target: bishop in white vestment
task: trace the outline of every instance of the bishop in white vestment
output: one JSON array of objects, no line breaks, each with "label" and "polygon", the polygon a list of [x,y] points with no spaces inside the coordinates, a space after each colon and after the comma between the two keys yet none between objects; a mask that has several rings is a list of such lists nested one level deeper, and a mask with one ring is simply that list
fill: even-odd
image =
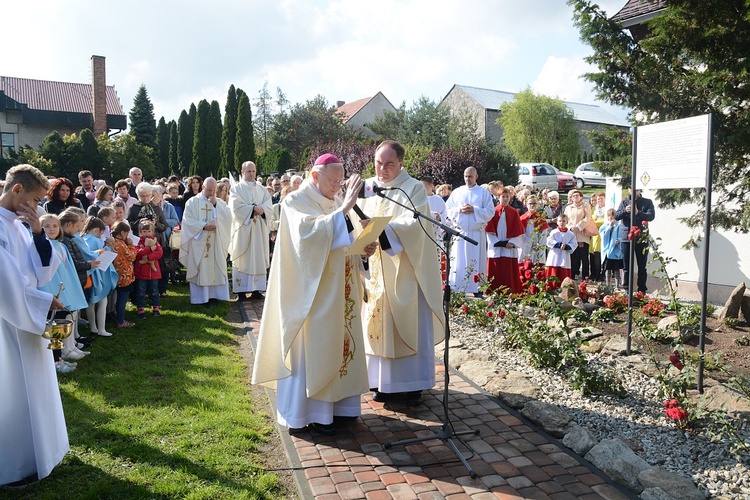
[{"label": "bishop in white vestment", "polygon": [[487,247],[485,239],[485,225],[494,216],[494,204],[490,192],[476,183],[478,174],[472,166],[464,170],[465,185],[457,188],[451,194],[446,203],[449,218],[454,226],[458,226],[465,235],[477,241],[479,245],[474,245],[462,239],[455,240],[451,249],[451,272],[449,280],[452,289],[461,292],[478,294],[478,280],[473,279],[475,275],[486,275],[487,269]]},{"label": "bishop in white vestment", "polygon": [[229,294],[227,270],[227,258],[230,241],[231,213],[227,205],[215,196],[217,181],[209,176],[204,182],[203,191],[189,199],[186,204],[183,215],[179,261],[187,268],[186,279],[190,285],[191,304],[207,304],[210,299],[229,300]]},{"label": "bishop in white vestment", "polygon": [[[253,373],[253,382],[277,389],[277,422],[294,430],[310,425],[317,431],[329,434],[334,432],[332,425],[334,416],[355,417],[360,415],[360,397],[368,388],[362,325],[359,317],[362,287],[359,276],[363,264],[359,255],[347,255],[347,248],[354,242],[351,233],[353,227],[346,216],[353,205],[362,180],[356,175],[349,178],[346,199],[335,196],[344,174],[343,166],[335,156],[327,154],[317,159],[309,179],[281,202],[281,219],[263,312]],[[372,244],[367,252],[374,250],[376,244]]]},{"label": "bishop in white vestment", "polygon": [[266,275],[270,264],[269,255],[269,223],[272,212],[271,198],[265,187],[255,182],[256,167],[253,162],[247,161],[242,164],[243,179],[230,189],[229,200],[229,207],[232,213],[231,243],[229,248],[232,264],[232,290],[243,299],[246,292],[266,291]]},{"label": "bishop in white vestment", "polygon": [[[6,185],[0,200],[0,267],[5,285],[0,292],[0,413],[0,485],[12,483],[31,477],[41,479],[47,476],[62,459],[69,448],[68,438],[52,353],[48,348],[49,341],[41,337],[45,328],[47,315],[51,308],[63,308],[62,304],[50,293],[38,290],[37,286],[46,284],[54,275],[61,262],[42,232],[35,207],[44,196],[48,184],[42,173],[30,165],[20,165],[10,169],[6,177]],[[20,220],[19,215],[34,229],[33,239]],[[21,183],[39,186],[33,190],[24,189]]]},{"label": "bishop in white vestment", "polygon": [[[368,299],[364,315],[365,333],[368,344],[367,358],[370,386],[376,389],[375,399],[380,402],[394,393],[407,393],[407,404],[418,404],[420,391],[432,388],[435,383],[435,364],[434,345],[444,338],[444,315],[442,309],[442,290],[439,267],[433,242],[427,237],[419,220],[414,218],[413,213],[384,198],[372,197],[365,200],[362,208],[366,216],[388,216],[392,217],[370,262],[370,278],[367,282]],[[422,183],[411,177],[403,167],[404,147],[394,141],[386,141],[377,148],[375,158],[376,178],[372,181],[383,187],[399,189],[388,190],[386,195],[410,207],[412,202],[420,212],[426,215],[430,213],[426,192]]]}]

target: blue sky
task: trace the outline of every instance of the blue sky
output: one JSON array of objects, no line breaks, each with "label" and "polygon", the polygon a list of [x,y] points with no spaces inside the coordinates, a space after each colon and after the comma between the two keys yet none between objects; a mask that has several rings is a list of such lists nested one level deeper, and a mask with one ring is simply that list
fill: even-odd
[{"label": "blue sky", "polygon": [[[515,92],[530,86],[535,92],[576,102],[600,104],[621,119],[627,112],[596,101],[591,84],[578,77],[590,69],[582,59],[592,51],[581,43],[571,20],[572,9],[562,0],[362,0],[310,1],[298,0],[254,1],[132,0],[128,2],[48,0],[29,0],[4,4],[2,31],[5,44],[0,66],[0,75],[83,83],[90,82],[90,55],[106,56],[108,85],[114,85],[126,113],[140,84],[145,84],[155,108],[156,118],[177,119],[181,110],[202,99],[217,100],[223,107],[229,85],[234,84],[255,98],[266,80],[271,91],[280,86],[291,103],[302,102],[321,94],[331,103],[356,100],[382,91],[397,107],[403,100],[410,104],[422,95],[439,102],[454,84],[459,84]],[[606,0],[598,2],[610,16],[617,12],[627,0]]]}]

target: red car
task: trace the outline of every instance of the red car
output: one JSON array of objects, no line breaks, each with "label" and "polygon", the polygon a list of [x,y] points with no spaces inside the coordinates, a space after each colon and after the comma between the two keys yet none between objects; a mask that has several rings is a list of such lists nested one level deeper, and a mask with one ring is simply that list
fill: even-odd
[{"label": "red car", "polygon": [[576,187],[576,178],[572,174],[565,172],[561,171],[553,166],[553,170],[556,172],[558,181],[558,191],[566,193]]}]

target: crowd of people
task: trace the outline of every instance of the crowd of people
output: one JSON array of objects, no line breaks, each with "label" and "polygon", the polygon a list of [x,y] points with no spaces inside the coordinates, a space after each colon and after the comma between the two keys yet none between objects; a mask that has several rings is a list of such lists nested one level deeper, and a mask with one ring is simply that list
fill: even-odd
[{"label": "crowd of people", "polygon": [[[55,373],[73,372],[95,338],[108,337],[162,312],[161,302],[170,284],[182,277],[189,283],[191,304],[208,305],[217,300],[230,300],[230,287],[239,300],[265,300],[252,381],[278,390],[277,421],[291,431],[310,430],[329,435],[335,433],[334,420],[359,417],[361,394],[373,390],[373,400],[384,403],[398,399],[409,405],[420,405],[422,392],[435,386],[434,345],[443,339],[442,280],[458,291],[481,295],[477,277],[485,276],[491,289],[521,294],[519,261],[545,262],[549,276],[612,280],[616,286],[627,282],[619,274],[627,265],[628,228],[633,207],[638,226],[654,219],[654,204],[637,193],[634,205],[628,198],[616,209],[606,206],[603,192],[591,197],[593,208],[578,190],[571,191],[564,207],[556,191],[533,193],[525,187],[514,188],[495,181],[479,186],[479,172],[470,166],[464,173],[465,185],[452,190],[447,185],[435,186],[431,178],[414,179],[404,168],[404,147],[395,141],[384,141],[375,149],[375,177],[364,180],[354,173],[346,180],[343,162],[331,153],[319,156],[306,179],[296,175],[271,176],[263,183],[252,161],[242,163],[239,180],[194,177],[145,180],[137,167],[111,186],[82,170],[76,187],[68,178],[48,179],[29,164],[9,169],[0,198],[0,260],[10,283],[17,283],[24,292],[5,294],[0,304],[0,389],[17,402],[0,429],[0,448],[19,450],[14,456],[0,455],[0,484],[45,477],[69,449]],[[452,247],[450,276],[441,276],[438,240],[443,230],[428,231],[408,206],[474,238],[479,246],[458,239]],[[61,349],[50,352],[41,336],[48,318],[68,318],[75,327]],[[639,290],[645,291],[645,247],[636,242]],[[365,185],[381,187],[381,196],[360,197]],[[127,302],[135,304],[135,321],[126,320]],[[379,234],[366,230],[370,223],[377,224]]]}]

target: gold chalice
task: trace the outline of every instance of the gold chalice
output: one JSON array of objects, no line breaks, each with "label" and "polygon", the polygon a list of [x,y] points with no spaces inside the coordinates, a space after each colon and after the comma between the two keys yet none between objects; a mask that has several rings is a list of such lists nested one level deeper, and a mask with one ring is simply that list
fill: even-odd
[{"label": "gold chalice", "polygon": [[63,349],[64,346],[61,340],[70,336],[73,331],[73,324],[72,320],[62,319],[56,320],[48,320],[45,329],[42,335],[43,338],[51,340],[50,344],[48,345],[48,349]]}]

